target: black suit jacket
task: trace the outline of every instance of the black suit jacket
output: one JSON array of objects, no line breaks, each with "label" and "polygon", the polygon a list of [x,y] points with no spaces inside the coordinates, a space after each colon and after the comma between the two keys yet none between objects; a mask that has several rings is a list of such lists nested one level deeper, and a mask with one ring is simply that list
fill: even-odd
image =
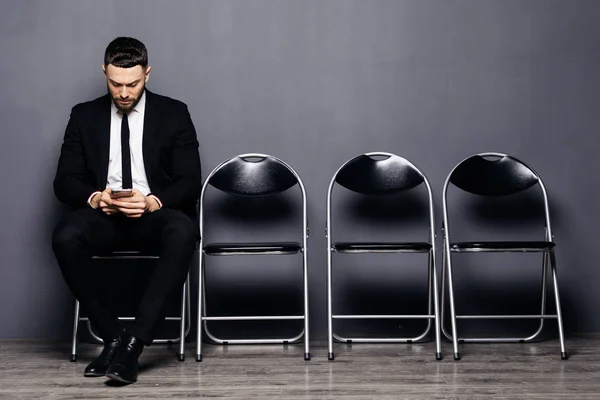
[{"label": "black suit jacket", "polygon": [[[145,170],[152,193],[160,199],[164,207],[181,210],[195,220],[196,214],[196,203],[201,190],[201,170],[196,133],[186,105],[182,102],[146,91],[146,99],[142,146]],[[76,105],[72,110],[65,134],[54,182],[54,191],[59,200],[75,208],[88,207],[87,200],[92,193],[106,188],[108,170],[110,142],[111,100],[108,94],[94,100]]]}]

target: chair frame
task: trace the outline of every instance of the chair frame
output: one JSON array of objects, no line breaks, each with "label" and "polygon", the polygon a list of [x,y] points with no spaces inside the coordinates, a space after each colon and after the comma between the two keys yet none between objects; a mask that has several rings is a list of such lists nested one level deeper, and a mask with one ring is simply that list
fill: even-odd
[{"label": "chair frame", "polygon": [[[371,152],[359,155],[345,162],[336,172],[330,182],[327,198],[327,217],[326,226],[327,248],[327,303],[328,325],[328,361],[334,361],[333,341],[349,343],[411,343],[422,341],[429,333],[431,329],[431,320],[434,320],[436,351],[436,360],[442,360],[440,325],[436,265],[435,227],[432,191],[428,180],[424,173],[409,160],[391,153],[383,152]],[[372,314],[360,315],[351,315],[333,314],[332,299],[332,254],[336,251],[332,243],[333,232],[332,223],[332,194],[338,175],[348,163],[363,155],[368,156],[375,156],[398,157],[407,162],[422,178],[427,190],[428,198],[429,224],[429,237],[431,248],[428,252],[428,314],[420,315],[376,315]],[[428,323],[424,332],[418,336],[406,338],[342,337],[333,330],[333,319],[427,319]],[[383,251],[373,251],[379,253],[385,252],[402,253],[422,253],[422,251],[403,250]]]},{"label": "chair frame", "polygon": [[[304,185],[300,177],[292,167],[279,158],[270,155],[258,153],[248,153],[236,156],[226,160],[213,169],[203,184],[200,200],[199,222],[200,226],[200,247],[198,285],[199,290],[198,297],[197,336],[196,362],[202,362],[202,349],[203,329],[206,333],[207,337],[215,343],[223,345],[234,344],[288,344],[297,342],[304,336],[304,360],[310,360],[309,331],[309,305],[307,263],[307,239],[309,233],[307,219],[307,198]],[[303,267],[303,299],[304,315],[271,316],[207,316],[206,294],[206,277],[204,245],[204,202],[205,194],[213,176],[226,164],[236,158],[270,158],[282,164],[295,176],[302,195],[302,246],[301,250]],[[276,338],[254,339],[222,339],[211,333],[208,326],[208,322],[213,321],[260,321],[263,320],[304,320],[304,329],[295,337],[280,339]],[[238,253],[230,255],[248,255],[253,254],[272,255],[281,253],[265,251],[258,253]]]},{"label": "chair frame", "polygon": [[[185,361],[185,339],[191,330],[190,291],[189,283],[190,281],[189,271],[182,290],[181,307],[181,313],[179,317],[166,317],[165,320],[170,321],[180,321],[180,332],[179,337],[173,338],[155,339],[152,343],[164,344],[179,343],[178,361]],[[103,343],[103,339],[95,332],[88,317],[84,317],[80,316],[80,303],[76,298],[75,305],[74,320],[72,340],[71,362],[77,361],[78,328],[80,322],[86,322],[88,332],[97,343]],[[126,260],[159,259],[159,256],[149,255],[143,255],[136,251],[118,251],[106,256],[93,256],[92,259],[115,260]],[[135,317],[119,317],[119,321],[130,321],[135,320]]]},{"label": "chair frame", "polygon": [[[559,293],[554,247],[543,249],[539,249],[524,247],[506,249],[474,248],[467,249],[451,248],[447,198],[448,189],[453,174],[457,167],[470,158],[478,156],[483,157],[511,157],[526,167],[534,174],[541,189],[543,196],[545,227],[545,241],[552,242],[554,238],[551,228],[548,198],[545,186],[541,178],[534,170],[521,160],[503,153],[487,152],[473,155],[464,159],[452,169],[445,182],[443,190],[443,255],[441,305],[442,321],[444,320],[446,279],[448,283],[448,287],[451,319],[451,333],[448,333],[442,322],[442,331],[445,337],[452,342],[453,346],[454,359],[459,361],[461,357],[458,348],[458,343],[482,343],[486,342],[505,343],[520,343],[533,341],[539,337],[542,332],[545,319],[557,319],[562,360],[568,358],[565,342]],[[483,252],[543,252],[542,276],[541,311],[539,315],[457,315],[455,308],[451,253],[480,253]],[[524,337],[492,337],[486,338],[480,337],[460,338],[457,333],[457,319],[540,319],[539,329],[532,334]],[[545,314],[546,304],[548,258],[550,258],[550,267],[552,275],[552,281],[556,306],[556,314]]]}]

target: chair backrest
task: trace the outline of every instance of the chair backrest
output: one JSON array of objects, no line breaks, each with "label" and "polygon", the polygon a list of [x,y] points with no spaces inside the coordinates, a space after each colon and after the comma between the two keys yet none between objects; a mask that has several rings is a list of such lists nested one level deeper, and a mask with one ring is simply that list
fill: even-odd
[{"label": "chair backrest", "polygon": [[446,231],[448,227],[447,196],[450,183],[468,193],[489,197],[507,196],[519,193],[539,184],[542,191],[544,204],[544,212],[548,238],[551,238],[547,193],[540,177],[534,170],[522,161],[512,156],[502,153],[488,152],[474,155],[465,159],[455,166],[446,179],[443,191],[443,202],[444,224]]},{"label": "chair backrest", "polygon": [[281,193],[298,184],[302,195],[303,225],[303,237],[307,229],[306,194],[303,183],[298,175],[287,163],[276,157],[258,153],[249,153],[233,157],[221,163],[210,173],[204,182],[200,198],[200,226],[201,240],[203,239],[204,221],[204,200],[206,191],[209,185],[229,194],[244,197],[263,197]]},{"label": "chair backrest", "polygon": [[494,153],[482,153],[470,157],[458,164],[450,174],[450,182],[461,189],[467,192],[484,196],[501,196],[519,193],[533,186],[539,181],[539,177],[531,168],[521,161],[513,157],[504,154]]},{"label": "chair backrest", "polygon": [[230,194],[241,196],[265,196],[280,193],[292,187],[298,183],[298,177],[289,166],[279,159],[272,156],[261,154],[244,154],[232,158],[224,162],[215,169],[207,179],[207,182],[216,188]]},{"label": "chair backrest", "polygon": [[371,152],[356,156],[341,166],[332,178],[329,188],[327,202],[327,220],[328,240],[332,235],[331,219],[332,209],[332,195],[335,182],[349,190],[366,195],[372,196],[393,195],[415,188],[422,184],[426,185],[428,197],[428,213],[430,229],[430,242],[434,245],[434,220],[433,199],[430,186],[426,177],[419,168],[404,158],[388,152]]},{"label": "chair backrest", "polygon": [[367,195],[388,195],[411,189],[423,183],[424,181],[424,176],[414,165],[405,159],[396,155],[389,153],[365,153],[357,156],[345,163],[338,171],[335,176],[335,182],[352,191]]}]

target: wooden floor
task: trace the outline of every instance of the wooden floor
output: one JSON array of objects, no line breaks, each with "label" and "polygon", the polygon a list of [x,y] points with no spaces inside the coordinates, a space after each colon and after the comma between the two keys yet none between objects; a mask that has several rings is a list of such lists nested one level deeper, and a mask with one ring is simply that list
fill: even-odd
[{"label": "wooden floor", "polygon": [[560,399],[600,399],[600,335],[568,337],[571,360],[561,362],[557,340],[531,344],[468,344],[461,347],[463,359],[457,362],[452,360],[450,344],[444,343],[445,360],[435,361],[433,343],[414,345],[336,344],[336,361],[328,362],[325,341],[315,341],[312,349],[313,359],[308,362],[303,361],[303,345],[277,346],[205,346],[204,362],[196,363],[193,356],[195,352],[193,345],[188,346],[186,362],[176,360],[176,347],[157,345],[145,349],[140,361],[141,372],[137,383],[129,386],[114,385],[103,378],[86,378],[82,376],[84,367],[100,350],[98,345],[82,344],[78,363],[69,362],[69,343],[16,340],[0,340],[0,398],[15,399],[77,399],[126,398],[161,399],[184,398],[255,399]]}]

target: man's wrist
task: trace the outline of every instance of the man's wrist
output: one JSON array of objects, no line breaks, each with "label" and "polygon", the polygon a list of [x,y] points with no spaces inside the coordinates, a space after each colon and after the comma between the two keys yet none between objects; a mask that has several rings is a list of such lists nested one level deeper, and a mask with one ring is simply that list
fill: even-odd
[{"label": "man's wrist", "polygon": [[95,192],[93,192],[89,197],[87,201],[87,203],[91,208],[96,209],[98,208],[98,202],[95,202],[94,199],[96,199],[96,196],[101,194],[100,190]]},{"label": "man's wrist", "polygon": [[147,211],[152,212],[156,211],[162,208],[162,204],[158,198],[154,195],[150,194],[147,197],[148,208]]},{"label": "man's wrist", "polygon": [[159,209],[163,207],[162,201],[154,194],[152,193],[150,193],[146,196],[149,197],[150,197],[154,199],[158,205],[158,207]]}]

